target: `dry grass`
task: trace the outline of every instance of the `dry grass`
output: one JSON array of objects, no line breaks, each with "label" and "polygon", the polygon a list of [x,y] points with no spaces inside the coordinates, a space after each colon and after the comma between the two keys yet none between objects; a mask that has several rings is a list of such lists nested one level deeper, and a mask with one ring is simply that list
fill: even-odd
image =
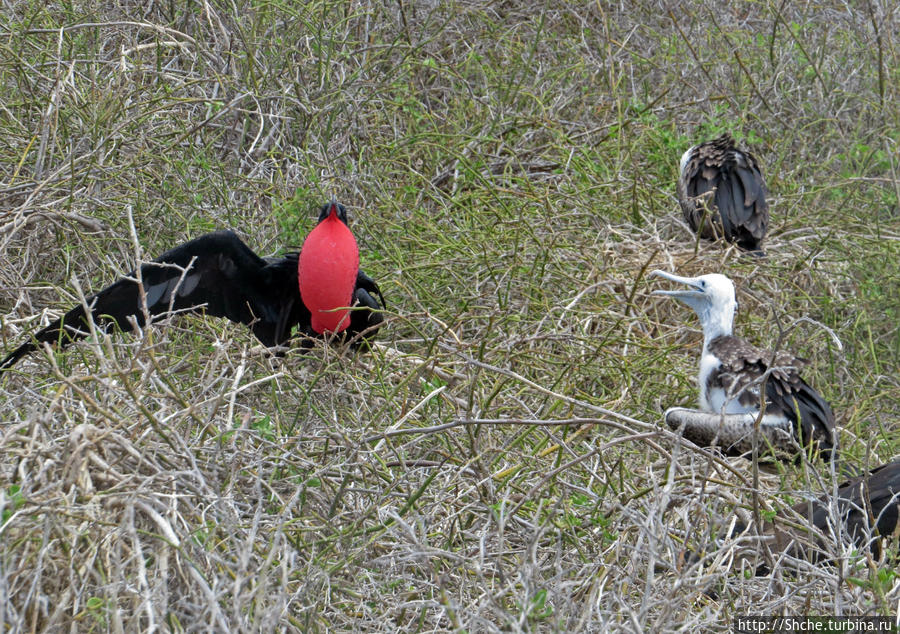
[{"label": "dry grass", "polygon": [[[897,453],[900,343],[900,162],[900,13],[889,3],[671,4],[534,6],[530,3],[138,3],[7,3],[0,27],[0,210],[0,342],[7,351],[39,324],[121,274],[144,258],[215,227],[232,226],[263,254],[298,244],[312,223],[314,207],[333,192],[349,206],[365,269],[382,284],[392,317],[369,356],[324,347],[274,360],[260,353],[246,329],[212,319],[179,318],[135,336],[114,336],[25,360],[0,380],[0,630],[396,630],[723,630],[743,614],[896,614],[900,581],[889,565],[849,556],[837,568],[779,560],[768,578],[744,575],[763,553],[753,536],[713,542],[734,515],[770,514],[809,494],[833,489],[835,477],[814,464],[782,465],[754,477],[751,465],[686,446],[660,426],[663,408],[694,403],[699,326],[685,308],[649,295],[646,269],[727,273],[739,288],[738,331],[759,344],[789,346],[813,361],[807,376],[835,406],[849,462],[877,465]],[[774,217],[765,260],[744,257],[722,245],[696,244],[678,216],[673,189],[679,155],[691,144],[725,129],[746,140],[766,168]],[[683,564],[684,546],[706,553],[699,564]],[[144,253],[135,253],[127,226],[131,213]]]}]

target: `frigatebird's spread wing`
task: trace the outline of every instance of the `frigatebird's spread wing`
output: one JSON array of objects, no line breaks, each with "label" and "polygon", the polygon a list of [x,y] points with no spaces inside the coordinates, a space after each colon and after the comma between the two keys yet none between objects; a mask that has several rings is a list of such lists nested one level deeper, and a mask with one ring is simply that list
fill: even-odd
[{"label": "frigatebird's spread wing", "polygon": [[764,375],[772,362],[771,371],[766,379],[766,413],[770,415],[781,415],[792,422],[795,437],[801,446],[815,445],[826,459],[831,456],[834,446],[835,421],[833,413],[827,402],[800,377],[799,370],[807,362],[781,350],[772,359],[772,354],[758,348],[738,337],[728,335],[714,338],[709,342],[708,351],[720,360],[721,364],[707,379],[710,388],[720,387],[744,406],[760,408],[759,389]]},{"label": "frigatebird's spread wing", "polygon": [[749,251],[759,251],[768,227],[769,212],[766,200],[766,186],[757,161],[751,154],[738,150],[732,138],[727,134],[715,140],[693,147],[686,153],[678,183],[678,196],[684,217],[692,229],[706,239],[724,237]]},{"label": "frigatebird's spread wing", "polygon": [[[146,299],[146,309],[152,320],[160,319],[172,312],[200,312],[248,325],[260,342],[269,347],[286,343],[296,325],[300,335],[316,336],[310,327],[310,314],[301,300],[298,283],[296,253],[277,258],[260,258],[231,231],[222,230],[199,237],[175,248],[140,267],[142,285]],[[95,324],[108,329],[114,324],[123,331],[132,331],[132,320],[142,327],[145,321],[141,289],[135,271],[87,299]],[[86,336],[89,330],[84,307],[78,306],[32,336],[31,340],[10,353],[0,364],[0,371],[7,369],[43,342],[67,342]],[[365,295],[361,303],[370,310],[354,310],[349,335],[365,332],[369,337],[384,318],[376,311],[382,307],[368,292],[381,293],[372,279],[360,272],[356,296]]]}]

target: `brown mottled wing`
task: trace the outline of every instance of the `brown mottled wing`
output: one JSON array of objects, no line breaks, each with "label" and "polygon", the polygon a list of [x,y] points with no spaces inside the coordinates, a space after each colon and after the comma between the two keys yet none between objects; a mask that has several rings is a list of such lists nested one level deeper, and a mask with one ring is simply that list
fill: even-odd
[{"label": "brown mottled wing", "polygon": [[678,182],[678,196],[684,217],[692,229],[705,239],[715,239],[723,236],[746,250],[759,251],[767,230],[769,218],[765,183],[756,159],[751,154],[738,150],[730,135],[724,135],[718,139],[696,146],[692,151]]},{"label": "brown mottled wing", "polygon": [[806,362],[784,351],[776,353],[773,360],[771,353],[759,349],[742,339],[732,336],[722,336],[712,340],[709,345],[710,352],[722,361],[721,365],[710,378],[711,383],[717,382],[743,405],[750,407],[760,407],[759,387],[771,361],[772,370],[766,381],[766,412],[770,414],[780,414],[792,421],[795,436],[801,446],[815,445],[825,458],[830,458],[834,449],[834,415],[828,403],[800,377],[799,370]]}]

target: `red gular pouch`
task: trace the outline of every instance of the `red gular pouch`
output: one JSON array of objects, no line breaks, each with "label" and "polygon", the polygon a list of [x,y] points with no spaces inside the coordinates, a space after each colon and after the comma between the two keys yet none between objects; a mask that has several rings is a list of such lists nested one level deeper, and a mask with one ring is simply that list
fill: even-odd
[{"label": "red gular pouch", "polygon": [[343,332],[351,323],[348,307],[352,305],[359,267],[359,251],[355,238],[347,225],[346,208],[333,200],[322,207],[318,223],[305,239],[298,260],[298,282],[303,303],[311,313],[311,327],[318,334]]}]

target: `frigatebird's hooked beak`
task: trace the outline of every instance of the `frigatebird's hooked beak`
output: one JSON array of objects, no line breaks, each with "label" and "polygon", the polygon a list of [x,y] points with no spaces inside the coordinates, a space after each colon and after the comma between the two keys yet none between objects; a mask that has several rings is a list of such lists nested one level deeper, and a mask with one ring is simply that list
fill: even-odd
[{"label": "frigatebird's hooked beak", "polygon": [[662,277],[671,281],[691,287],[690,290],[653,290],[652,294],[672,297],[684,301],[690,305],[705,295],[706,285],[705,281],[699,278],[689,278],[680,276],[660,270],[654,270],[648,275]]},{"label": "frigatebird's hooked beak", "polygon": [[335,217],[346,225],[348,224],[346,207],[337,202],[336,196],[332,195],[331,201],[322,206],[317,222],[319,223],[333,216]]}]

